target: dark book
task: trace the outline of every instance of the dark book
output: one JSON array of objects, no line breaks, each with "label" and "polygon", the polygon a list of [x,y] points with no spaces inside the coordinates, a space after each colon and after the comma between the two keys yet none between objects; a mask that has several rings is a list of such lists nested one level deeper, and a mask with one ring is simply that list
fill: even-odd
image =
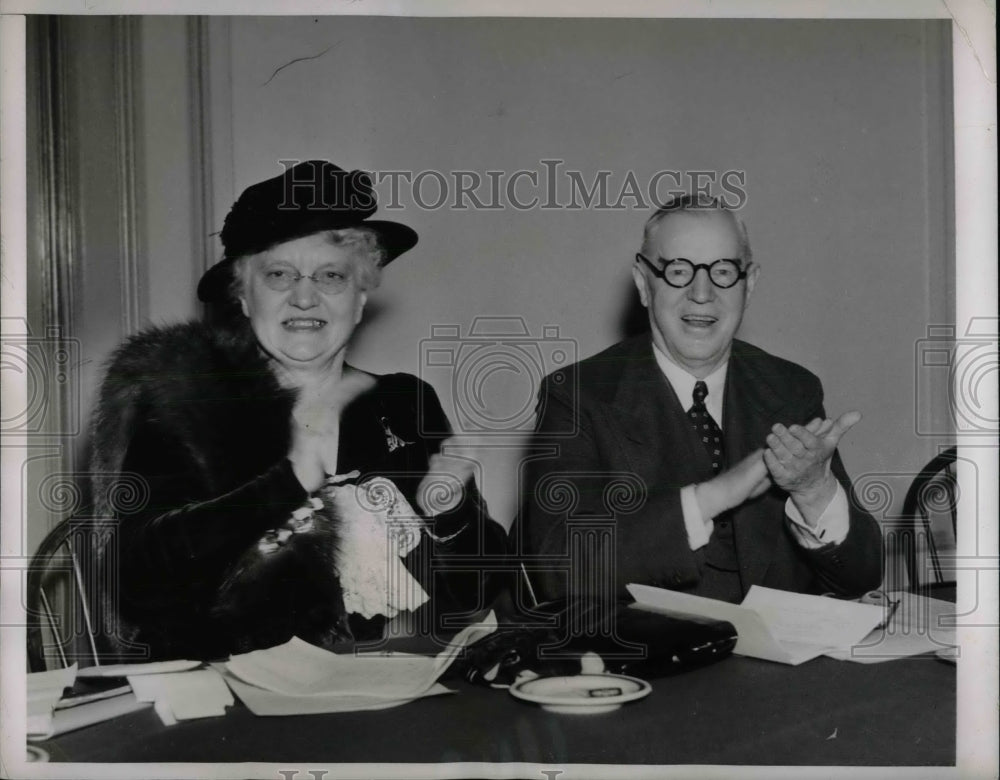
[{"label": "dark book", "polygon": [[64,709],[129,693],[133,690],[124,677],[103,677],[99,678],[77,678],[73,686],[67,689],[56,705],[55,709]]}]

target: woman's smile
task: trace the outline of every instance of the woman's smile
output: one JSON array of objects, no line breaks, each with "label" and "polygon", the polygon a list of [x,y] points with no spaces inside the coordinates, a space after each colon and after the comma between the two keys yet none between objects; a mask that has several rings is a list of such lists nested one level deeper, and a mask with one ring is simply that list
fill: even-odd
[{"label": "woman's smile", "polygon": [[326,320],[314,318],[308,318],[297,317],[287,319],[282,322],[283,327],[294,332],[314,332],[319,330],[328,324]]},{"label": "woman's smile", "polygon": [[[348,342],[361,317],[368,294],[358,285],[358,249],[332,244],[323,234],[314,234],[279,244],[250,258],[242,305],[261,347],[284,368],[316,375],[339,374]],[[332,285],[327,282],[335,274],[338,284]]]}]

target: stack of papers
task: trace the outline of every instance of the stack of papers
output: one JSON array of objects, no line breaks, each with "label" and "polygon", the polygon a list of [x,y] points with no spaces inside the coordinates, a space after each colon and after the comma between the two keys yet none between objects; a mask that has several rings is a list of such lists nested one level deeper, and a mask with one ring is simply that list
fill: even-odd
[{"label": "stack of papers", "polygon": [[903,591],[888,593],[889,600],[900,603],[887,626],[875,629],[858,643],[849,648],[828,652],[828,656],[841,660],[869,664],[929,653],[938,653],[945,657],[955,659],[957,655],[955,624],[957,618],[956,605],[950,602],[934,599]]},{"label": "stack of papers", "polygon": [[43,740],[144,708],[149,705],[139,701],[130,692],[58,709],[65,689],[70,688],[75,684],[78,672],[76,664],[64,669],[29,674],[27,682],[27,711],[26,732],[29,739]]},{"label": "stack of papers", "polygon": [[738,639],[734,653],[792,665],[796,665],[834,650],[848,650],[863,640],[886,617],[883,606],[789,592],[753,585],[741,605],[643,585],[629,584],[627,589],[641,608],[673,614],[712,618],[731,622],[738,632]]},{"label": "stack of papers", "polygon": [[182,659],[167,661],[109,665],[85,668],[78,673],[81,678],[101,679],[119,678],[127,681],[133,694],[129,698],[141,707],[151,703],[164,725],[173,725],[179,720],[225,715],[225,707],[234,703],[232,696],[218,673],[210,669],[195,670],[203,664],[199,661]]},{"label": "stack of papers", "polygon": [[27,736],[45,736],[50,732],[53,712],[58,701],[62,697],[64,689],[72,686],[76,680],[77,668],[75,663],[71,666],[63,669],[27,674]]},{"label": "stack of papers", "polygon": [[155,710],[164,725],[169,726],[181,720],[221,716],[225,715],[225,707],[234,704],[234,699],[217,671],[209,668],[193,671],[128,676],[128,679],[137,700],[141,702],[152,702]]},{"label": "stack of papers", "polygon": [[467,627],[457,635],[441,653],[434,657],[399,653],[335,654],[294,638],[283,645],[232,657],[226,664],[217,666],[234,692],[255,715],[288,715],[356,711],[394,707],[420,697],[452,692],[436,682],[463,648],[496,630],[496,617],[491,613],[484,621]]}]

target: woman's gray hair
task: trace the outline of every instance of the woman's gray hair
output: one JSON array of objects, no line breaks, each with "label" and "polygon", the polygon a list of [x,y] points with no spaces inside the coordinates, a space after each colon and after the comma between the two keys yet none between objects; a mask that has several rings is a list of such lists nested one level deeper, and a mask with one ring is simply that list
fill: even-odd
[{"label": "woman's gray hair", "polygon": [[[381,281],[382,268],[386,257],[386,252],[377,235],[374,231],[361,228],[350,227],[319,232],[329,244],[351,250],[351,256],[354,261],[357,274],[356,280],[361,290],[369,290],[377,288]],[[248,278],[249,261],[255,255],[243,255],[233,261],[232,270],[232,280],[229,287],[229,298],[234,302],[239,302],[244,295]]]}]

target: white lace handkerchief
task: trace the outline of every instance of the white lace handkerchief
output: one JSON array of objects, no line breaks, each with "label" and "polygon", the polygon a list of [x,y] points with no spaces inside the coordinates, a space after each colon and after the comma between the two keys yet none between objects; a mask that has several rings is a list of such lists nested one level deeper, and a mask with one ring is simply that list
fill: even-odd
[{"label": "white lace handkerchief", "polygon": [[413,611],[428,601],[430,597],[404,566],[402,559],[418,545],[424,528],[424,522],[389,478],[379,477],[358,484],[344,483],[334,476],[323,489],[324,501],[332,506],[339,523],[339,548],[336,559],[346,611],[370,618],[379,614],[392,618],[403,610]]}]

